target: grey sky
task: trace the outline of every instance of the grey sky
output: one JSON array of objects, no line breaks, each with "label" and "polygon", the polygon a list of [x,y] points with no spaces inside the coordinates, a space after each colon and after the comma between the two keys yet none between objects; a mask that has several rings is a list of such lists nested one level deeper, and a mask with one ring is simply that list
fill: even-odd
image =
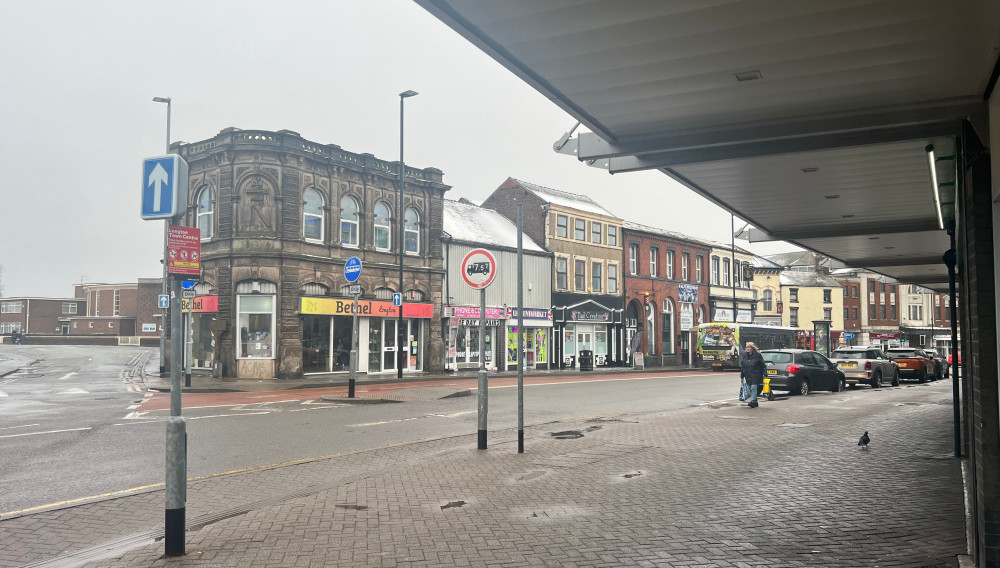
[{"label": "grey sky", "polygon": [[[297,131],[306,139],[398,160],[398,93],[411,88],[421,94],[406,103],[406,162],[414,167],[440,167],[452,189],[447,196],[483,199],[509,176],[565,191],[586,194],[624,219],[725,242],[729,240],[730,215],[657,172],[612,175],[553,152],[552,143],[575,123],[568,115],[409,0],[361,0],[261,2],[211,1],[41,1],[5,3],[5,30],[0,39],[3,80],[0,89],[0,228],[0,258],[5,296],[69,296],[76,282],[128,282],[159,275],[163,222],[143,221],[138,217],[141,159],[164,153],[166,106],[152,102],[154,96],[173,97],[172,139],[192,142],[209,138],[225,127]],[[758,254],[789,250],[789,245],[749,246]]]}]

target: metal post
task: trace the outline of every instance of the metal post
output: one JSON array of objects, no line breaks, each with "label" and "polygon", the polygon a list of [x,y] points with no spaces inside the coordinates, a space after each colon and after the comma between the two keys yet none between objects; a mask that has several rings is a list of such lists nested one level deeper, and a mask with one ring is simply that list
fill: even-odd
[{"label": "metal post", "polygon": [[[405,172],[404,151],[404,100],[419,93],[410,90],[400,93],[400,129],[399,192],[397,216],[398,216],[399,292],[402,300],[404,282],[404,216],[403,212],[404,204]],[[403,329],[403,308],[400,304],[397,322],[397,379],[403,379],[404,350],[406,339]]]},{"label": "metal post", "polygon": [[488,385],[487,374],[485,364],[485,352],[484,337],[485,333],[486,295],[485,288],[480,290],[481,299],[480,304],[481,311],[479,329],[479,342],[478,346],[479,352],[480,368],[478,374],[478,449],[482,450],[487,449],[487,424],[488,402]]},{"label": "metal post", "polygon": [[185,349],[184,354],[184,367],[185,371],[184,380],[184,387],[191,387],[192,367],[193,335],[193,306],[189,303],[189,308],[184,315],[186,325],[183,326],[184,335],[185,339],[184,342]]},{"label": "metal post", "polygon": [[185,555],[185,545],[186,461],[186,423],[182,415],[182,390],[181,383],[182,365],[181,278],[176,276],[171,279],[171,354],[170,369],[171,375],[170,416],[167,421],[166,438],[166,463],[165,546],[165,556]]},{"label": "metal post", "polygon": [[353,306],[353,315],[352,338],[350,356],[350,368],[349,381],[348,398],[355,398],[355,392],[356,376],[358,364],[358,295],[354,293]]},{"label": "metal post", "polygon": [[733,306],[733,320],[734,326],[737,322],[737,314],[736,283],[736,269],[735,246],[735,219],[733,214],[731,214],[731,244],[732,264],[730,272],[732,288]]},{"label": "metal post", "polygon": [[524,343],[525,331],[523,325],[523,312],[524,308],[523,289],[523,206],[520,202],[517,207],[517,307],[518,311],[517,324],[517,341],[518,397],[518,453],[524,453],[524,402],[523,397],[524,381],[525,349]]},{"label": "metal post", "polygon": [[[161,276],[161,294],[165,295],[168,294],[167,254],[167,241],[169,228],[171,219],[164,219]],[[165,350],[166,332],[166,320],[169,315],[169,309],[161,309],[159,355],[160,359],[159,370],[161,378],[166,370],[166,354]],[[165,154],[170,154],[170,149],[171,101],[171,97],[153,97],[154,102],[166,103],[167,107],[166,137]]]}]

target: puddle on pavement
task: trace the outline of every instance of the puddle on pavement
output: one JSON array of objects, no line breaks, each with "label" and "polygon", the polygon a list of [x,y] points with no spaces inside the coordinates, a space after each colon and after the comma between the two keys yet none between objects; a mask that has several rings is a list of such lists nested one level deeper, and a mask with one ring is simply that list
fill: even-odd
[{"label": "puddle on pavement", "polygon": [[462,507],[467,504],[463,499],[458,501],[453,501],[441,506],[441,510],[445,510],[451,508],[458,508]]},{"label": "puddle on pavement", "polygon": [[627,473],[621,476],[625,479],[631,479],[639,477],[643,475],[644,474],[640,471],[634,471],[636,472]]},{"label": "puddle on pavement", "polygon": [[581,431],[577,430],[571,430],[567,431],[555,432],[549,434],[557,439],[576,439],[584,437],[584,435]]}]

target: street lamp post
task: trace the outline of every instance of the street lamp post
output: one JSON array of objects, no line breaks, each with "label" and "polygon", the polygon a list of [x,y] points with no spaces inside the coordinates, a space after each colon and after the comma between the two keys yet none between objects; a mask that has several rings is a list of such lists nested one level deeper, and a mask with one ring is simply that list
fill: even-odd
[{"label": "street lamp post", "polygon": [[[407,90],[399,94],[400,100],[400,148],[399,171],[399,194],[397,214],[399,220],[398,226],[399,281],[399,292],[401,299],[404,292],[404,233],[405,229],[403,209],[404,205],[405,170],[404,155],[404,102],[406,98],[415,96],[419,93],[412,90]],[[403,327],[403,307],[401,302],[398,313],[397,328],[397,378],[402,379],[403,375],[403,365],[408,348],[406,344],[406,337]]]},{"label": "street lamp post", "polygon": [[[161,265],[161,294],[168,295],[167,263],[167,238],[170,222],[169,218],[164,220],[163,253]],[[160,360],[159,369],[162,378],[166,370],[165,342],[166,332],[166,319],[169,313],[167,309],[161,309],[159,353]],[[170,154],[171,101],[171,97],[155,97],[151,100],[158,103],[166,103],[167,107],[166,130],[166,143],[165,154]]]}]

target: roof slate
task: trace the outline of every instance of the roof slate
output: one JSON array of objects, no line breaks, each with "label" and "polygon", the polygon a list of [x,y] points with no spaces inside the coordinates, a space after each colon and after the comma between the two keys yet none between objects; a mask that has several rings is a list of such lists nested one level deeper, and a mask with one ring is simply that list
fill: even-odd
[{"label": "roof slate", "polygon": [[[493,210],[445,199],[443,203],[443,231],[454,240],[470,243],[507,247],[513,249],[517,248],[517,229],[515,224],[499,213]],[[532,240],[528,235],[524,233],[522,242],[524,251],[547,252]]]}]

